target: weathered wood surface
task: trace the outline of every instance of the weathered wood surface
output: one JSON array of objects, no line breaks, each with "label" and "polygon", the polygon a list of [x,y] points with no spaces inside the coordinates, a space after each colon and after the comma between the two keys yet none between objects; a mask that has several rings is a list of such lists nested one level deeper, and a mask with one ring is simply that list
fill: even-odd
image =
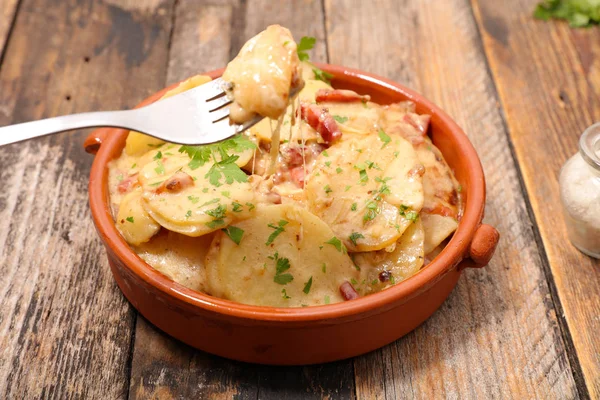
[{"label": "weathered wood surface", "polygon": [[19,0],[0,0],[0,60],[2,60],[3,52],[7,38],[9,37],[10,31],[13,25],[14,18],[18,7]]},{"label": "weathered wood surface", "polygon": [[529,19],[534,1],[510,0],[502,7],[495,7],[488,1],[474,1],[474,8],[505,114],[506,122],[523,177],[548,261],[547,272],[556,289],[556,296],[560,301],[575,350],[572,355],[578,359],[591,397],[600,399],[600,293],[600,262],[578,252],[568,241],[563,220],[557,179],[562,164],[578,150],[578,138],[586,127],[600,120],[600,32],[598,28],[573,31],[567,24],[559,22],[546,23]]},{"label": "weathered wood surface", "polygon": [[[5,189],[0,195],[0,399],[35,398],[121,398],[127,395],[135,313],[119,291],[110,273],[104,252],[91,221],[87,198],[87,182],[92,158],[81,149],[85,133],[69,133],[0,148],[0,181]],[[0,125],[74,112],[126,107],[131,106],[163,85],[170,28],[171,2],[166,1],[149,10],[123,9],[116,0],[109,3],[87,0],[71,1],[22,0],[0,71]]]},{"label": "weathered wood surface", "polygon": [[[416,2],[378,1],[376,7],[358,0],[338,1],[328,0],[326,5],[328,48],[332,63],[355,67],[388,77],[417,90],[446,110],[466,132],[479,153],[487,178],[486,220],[500,231],[502,239],[492,263],[480,270],[467,270],[450,298],[432,318],[408,336],[381,350],[355,360],[357,394],[363,398],[495,398],[507,396],[518,398],[576,398],[577,391],[556,317],[523,193],[502,120],[492,79],[488,72],[477,29],[468,0]],[[370,30],[358,29],[369,25]]]},{"label": "weathered wood surface", "polygon": [[[512,0],[513,6],[495,7],[493,1],[445,0],[416,1],[302,0],[279,2],[264,0],[67,0],[0,0],[0,125],[71,112],[132,106],[156,89],[202,71],[224,66],[248,38],[273,22],[289,27],[297,38],[307,34],[318,38],[312,59],[368,70],[413,87],[447,110],[466,131],[481,156],[488,184],[486,221],[499,229],[503,238],[491,265],[481,270],[468,270],[442,309],[413,333],[378,351],[350,360],[318,366],[286,368],[266,367],[230,361],[189,348],[162,333],[134,312],[115,286],[87,209],[87,178],[92,159],[81,151],[83,133],[62,135],[0,149],[0,179],[8,188],[0,196],[0,397],[171,398],[387,398],[571,398],[600,397],[598,330],[600,268],[571,249],[556,221],[559,214],[555,177],[561,162],[573,152],[578,133],[600,113],[600,45],[598,30],[571,31],[563,24],[536,22],[529,17],[534,1]],[[544,147],[524,147],[544,131]],[[549,177],[535,181],[534,167]],[[557,45],[556,55],[543,50]],[[573,275],[570,265],[580,265]]]}]

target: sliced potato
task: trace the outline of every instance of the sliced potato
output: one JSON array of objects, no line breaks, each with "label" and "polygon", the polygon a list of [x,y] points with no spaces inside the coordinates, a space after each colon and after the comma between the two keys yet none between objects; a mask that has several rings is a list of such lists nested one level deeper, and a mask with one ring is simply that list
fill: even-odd
[{"label": "sliced potato", "polygon": [[[218,186],[214,185],[207,176],[213,165],[208,163],[195,169],[191,169],[189,165],[190,160],[187,155],[178,153],[171,156],[155,160],[145,165],[139,173],[139,180],[143,190],[144,206],[148,213],[161,225],[169,230],[190,236],[200,236],[222,228],[232,222],[251,217],[254,213],[255,201],[255,194],[249,182],[240,182],[234,181],[228,185],[222,176]],[[161,192],[159,188],[175,176],[179,170],[193,179],[192,184],[177,190],[170,191],[166,190]]]},{"label": "sliced potato", "polygon": [[206,259],[207,281],[208,294],[247,304],[283,307],[298,307],[306,305],[318,305],[343,301],[339,288],[342,283],[358,278],[358,272],[339,240],[336,240],[332,231],[324,222],[300,206],[294,204],[259,206],[255,217],[237,223],[228,229],[242,230],[243,234],[238,246],[225,232],[217,232]]},{"label": "sliced potato", "polygon": [[195,238],[190,237],[173,232],[163,231],[152,238],[149,242],[143,243],[135,247],[135,250],[141,258],[154,268],[175,281],[191,289],[199,291],[205,291],[205,285],[206,275],[204,265],[204,260],[213,237],[212,235],[206,235],[201,237]]},{"label": "sliced potato", "polygon": [[362,294],[367,294],[379,291],[404,280],[417,273],[424,263],[424,229],[419,219],[415,223],[411,224],[404,234],[396,244],[394,249],[390,252],[383,250],[374,252],[360,253],[353,254],[354,261],[361,269],[361,273],[360,284],[356,286],[357,291]]},{"label": "sliced potato", "polygon": [[371,102],[364,103],[360,102],[353,102],[347,103],[339,102],[335,103],[331,102],[323,102],[318,105],[325,107],[328,111],[335,119],[342,133],[348,136],[342,136],[342,140],[352,137],[353,134],[362,134],[360,135],[372,134],[378,131],[379,127],[379,122],[382,116],[383,111],[381,106],[375,103]]},{"label": "sliced potato", "polygon": [[160,230],[160,226],[146,211],[142,203],[142,189],[138,187],[128,194],[123,197],[117,215],[117,228],[128,243],[132,245],[138,245],[149,240]]},{"label": "sliced potato", "polygon": [[[125,151],[129,155],[141,155],[153,148],[159,147],[165,141],[134,131],[130,131],[126,141]],[[202,75],[197,75],[182,82],[176,87],[167,92],[161,99],[164,99],[170,97],[211,81],[210,77]]]},{"label": "sliced potato", "polygon": [[458,223],[454,218],[435,214],[422,213],[421,216],[424,232],[424,251],[427,256],[430,253],[449,236],[457,229]]},{"label": "sliced potato", "polygon": [[419,164],[416,154],[411,144],[399,136],[393,135],[383,141],[375,134],[360,136],[337,143],[319,155],[315,167],[308,176],[305,191],[309,210],[326,222],[351,251],[370,251],[382,249],[395,243],[417,216],[423,205],[423,189],[421,175],[412,173]]}]

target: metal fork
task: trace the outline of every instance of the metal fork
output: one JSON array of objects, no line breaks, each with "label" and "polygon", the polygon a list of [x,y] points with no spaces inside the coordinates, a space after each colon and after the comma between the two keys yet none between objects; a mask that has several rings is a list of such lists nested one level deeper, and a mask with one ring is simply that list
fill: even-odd
[{"label": "metal fork", "polygon": [[[137,109],[121,111],[95,112],[82,113],[56,117],[2,127],[0,127],[0,146],[46,135],[80,128],[103,127],[116,127],[138,131],[166,141],[179,144],[198,145],[220,141],[243,131],[260,121],[264,117],[258,116],[243,124],[231,124],[229,120],[229,104],[233,102],[225,92],[229,84],[219,78],[176,95]],[[298,89],[289,94],[293,98]]]}]

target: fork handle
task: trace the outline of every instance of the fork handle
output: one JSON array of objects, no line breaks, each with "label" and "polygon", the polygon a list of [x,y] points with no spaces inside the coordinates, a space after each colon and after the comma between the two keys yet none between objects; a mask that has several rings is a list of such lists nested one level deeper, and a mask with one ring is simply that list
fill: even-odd
[{"label": "fork handle", "polygon": [[0,127],[0,146],[47,135],[82,128],[105,127],[114,127],[130,129],[134,129],[130,124],[132,110],[124,111],[91,112],[68,115],[50,118],[35,121]]}]

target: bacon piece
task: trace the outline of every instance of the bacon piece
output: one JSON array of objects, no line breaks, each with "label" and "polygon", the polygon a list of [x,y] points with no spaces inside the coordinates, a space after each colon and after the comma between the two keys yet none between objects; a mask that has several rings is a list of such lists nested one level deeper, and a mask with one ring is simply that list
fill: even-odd
[{"label": "bacon piece", "polygon": [[133,175],[132,175],[125,179],[120,182],[117,187],[119,193],[124,194],[128,192],[137,184],[138,184],[138,175],[137,173]]},{"label": "bacon piece", "polygon": [[370,101],[370,96],[366,95],[360,95],[355,92],[350,90],[332,89],[319,89],[316,93],[315,99],[317,103],[326,102],[340,102],[344,103],[353,102],[365,102]]},{"label": "bacon piece", "polygon": [[301,118],[320,134],[326,144],[331,144],[341,138],[342,134],[334,118],[328,113],[327,109],[318,106],[314,104],[305,103],[301,103],[300,110]]},{"label": "bacon piece", "polygon": [[291,168],[296,167],[303,164],[303,160],[302,149],[301,145],[297,146],[292,147],[292,146],[281,147],[281,153],[283,160],[287,166]]},{"label": "bacon piece", "polygon": [[360,296],[359,295],[350,282],[346,281],[340,286],[339,290],[342,296],[346,300],[351,300],[356,299]]},{"label": "bacon piece", "polygon": [[298,167],[294,168],[289,171],[290,173],[291,178],[294,183],[301,188],[304,188],[305,180],[305,173],[303,165]]},{"label": "bacon piece", "polygon": [[177,171],[173,176],[166,180],[156,189],[156,193],[159,194],[166,192],[173,193],[177,193],[186,188],[194,185],[194,181],[192,177],[186,173],[181,171]]},{"label": "bacon piece", "polygon": [[418,164],[416,165],[408,171],[408,176],[411,177],[419,176],[422,177],[426,171],[424,166],[422,164]]},{"label": "bacon piece", "polygon": [[406,113],[403,118],[404,121],[412,126],[416,129],[423,135],[425,135],[428,129],[429,124],[430,120],[430,115],[420,115],[413,113]]},{"label": "bacon piece", "polygon": [[423,207],[422,212],[429,214],[435,214],[446,217],[451,217],[455,219],[458,217],[457,212],[456,212],[450,208],[441,204],[436,204],[436,206],[432,207]]}]

